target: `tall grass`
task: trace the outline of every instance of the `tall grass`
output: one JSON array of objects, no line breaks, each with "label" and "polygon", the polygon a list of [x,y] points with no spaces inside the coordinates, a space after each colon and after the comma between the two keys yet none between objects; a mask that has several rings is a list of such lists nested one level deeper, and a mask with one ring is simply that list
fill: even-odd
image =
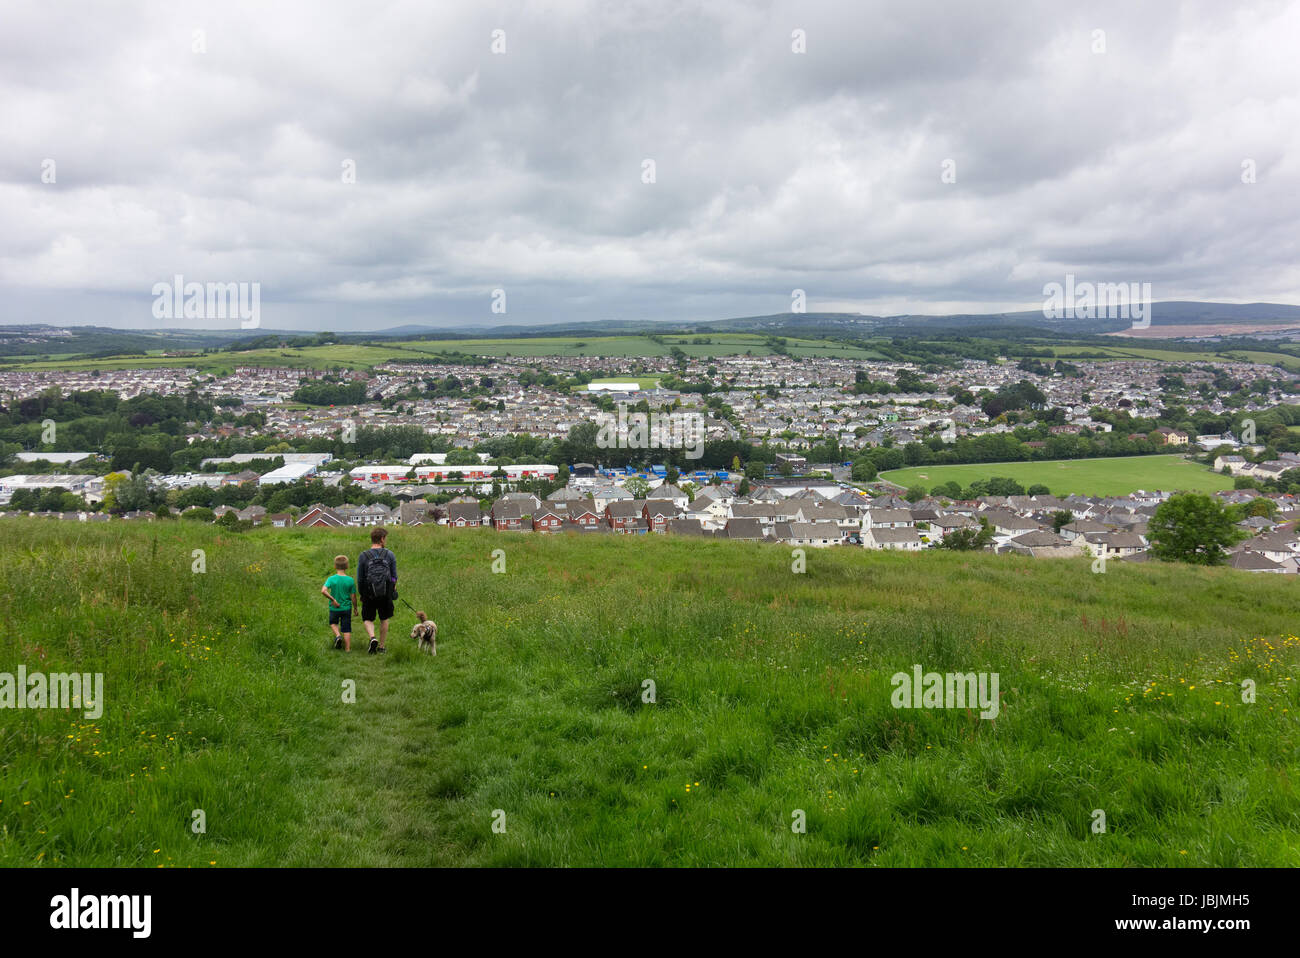
[{"label": "tall grass", "polygon": [[[240,535],[180,523],[94,527],[36,521],[6,522],[0,576],[8,600],[0,669],[104,671],[106,710],[97,722],[63,710],[0,711],[0,865],[162,865],[1276,865],[1300,865],[1300,796],[1296,795],[1300,582],[1227,570],[1113,563],[1096,576],[1087,561],[809,549],[807,574],[792,574],[788,548],[652,537],[599,539],[427,528],[393,530],[403,597],[439,622],[439,656],[417,656],[407,637],[413,616],[401,605],[387,656],[332,652],[319,588],[338,552],[354,555],[367,543],[359,531],[260,530]],[[997,671],[1003,701],[996,721],[958,710],[894,710],[889,677],[917,663],[929,671]],[[506,574],[491,572],[494,548],[506,549]],[[193,549],[206,551],[206,573],[192,572]],[[1240,682],[1256,682],[1256,703],[1243,703]],[[205,811],[207,832],[192,831],[193,809]],[[343,682],[355,682],[356,703],[343,702]],[[806,833],[791,831],[797,810],[806,817]],[[1100,809],[1107,831],[1091,830]]]}]

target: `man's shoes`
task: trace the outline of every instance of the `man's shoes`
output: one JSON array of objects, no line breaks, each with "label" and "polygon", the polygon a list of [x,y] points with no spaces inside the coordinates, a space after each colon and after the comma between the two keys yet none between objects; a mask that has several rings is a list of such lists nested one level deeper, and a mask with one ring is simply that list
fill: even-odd
[{"label": "man's shoes", "polygon": [[378,650],[378,640],[373,637],[370,641],[368,651],[369,654],[375,654]]},{"label": "man's shoes", "polygon": [[377,649],[378,653],[386,653],[387,650],[386,647],[380,647]]}]

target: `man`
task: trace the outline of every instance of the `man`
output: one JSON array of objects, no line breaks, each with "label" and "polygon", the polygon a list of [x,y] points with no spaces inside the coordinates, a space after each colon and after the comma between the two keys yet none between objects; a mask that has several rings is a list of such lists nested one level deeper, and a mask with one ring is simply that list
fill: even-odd
[{"label": "man", "polygon": [[[395,554],[386,548],[387,529],[376,527],[371,530],[371,547],[360,554],[357,569],[358,590],[361,600],[363,624],[369,637],[369,654],[386,653],[386,641],[390,619],[394,613],[394,600],[396,596],[397,567]],[[377,638],[375,624],[376,615],[379,620],[379,629]]]}]

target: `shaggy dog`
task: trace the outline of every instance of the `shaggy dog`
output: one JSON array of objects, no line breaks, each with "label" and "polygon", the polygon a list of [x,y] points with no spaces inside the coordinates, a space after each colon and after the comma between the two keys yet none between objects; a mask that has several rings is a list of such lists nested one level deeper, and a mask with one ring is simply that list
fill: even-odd
[{"label": "shaggy dog", "polygon": [[415,613],[419,621],[412,629],[411,637],[416,640],[418,651],[427,651],[431,655],[436,655],[437,624],[432,621],[422,611]]}]

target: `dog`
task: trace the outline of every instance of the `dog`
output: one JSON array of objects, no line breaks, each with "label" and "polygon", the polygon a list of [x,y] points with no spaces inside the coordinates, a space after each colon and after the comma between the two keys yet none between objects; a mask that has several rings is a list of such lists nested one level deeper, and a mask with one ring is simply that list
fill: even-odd
[{"label": "dog", "polygon": [[416,613],[419,622],[412,628],[411,637],[417,642],[417,650],[422,652],[426,651],[431,655],[437,656],[437,627],[436,623],[428,619],[425,613],[421,611]]}]

